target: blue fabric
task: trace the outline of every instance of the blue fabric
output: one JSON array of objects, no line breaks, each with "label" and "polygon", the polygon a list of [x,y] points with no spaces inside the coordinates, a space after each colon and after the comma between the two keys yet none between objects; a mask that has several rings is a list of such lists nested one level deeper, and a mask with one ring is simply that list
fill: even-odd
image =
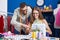
[{"label": "blue fabric", "polygon": [[47,32],[46,31],[46,36],[49,37],[49,33]]},{"label": "blue fabric", "polygon": [[[14,30],[14,34],[20,34],[20,32],[15,29]],[[22,29],[21,32],[22,35],[28,35],[24,32],[26,31]]]},{"label": "blue fabric", "polygon": [[59,37],[60,39],[60,29],[55,29],[55,37]]},{"label": "blue fabric", "polygon": [[14,30],[14,34],[20,34],[20,32],[15,29]]}]

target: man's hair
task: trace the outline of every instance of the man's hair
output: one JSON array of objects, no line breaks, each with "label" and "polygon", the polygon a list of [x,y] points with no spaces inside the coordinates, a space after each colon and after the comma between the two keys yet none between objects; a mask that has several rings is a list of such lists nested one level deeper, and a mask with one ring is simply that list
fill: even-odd
[{"label": "man's hair", "polygon": [[20,8],[23,8],[27,5],[25,4],[27,3],[23,2],[21,3],[20,4]]}]

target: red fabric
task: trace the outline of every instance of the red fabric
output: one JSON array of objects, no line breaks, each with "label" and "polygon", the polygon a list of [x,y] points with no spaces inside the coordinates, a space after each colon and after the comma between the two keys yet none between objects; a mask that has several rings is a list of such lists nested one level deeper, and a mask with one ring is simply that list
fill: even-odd
[{"label": "red fabric", "polygon": [[0,21],[0,33],[3,33],[4,31],[4,20],[2,15],[1,14]]},{"label": "red fabric", "polygon": [[7,19],[8,27],[8,31],[10,31],[14,33],[14,26],[10,24],[11,22],[11,16],[8,16]]},{"label": "red fabric", "polygon": [[12,28],[11,32],[14,33],[14,26],[13,25],[11,26]]},{"label": "red fabric", "polygon": [[11,17],[9,15],[7,18],[8,30],[9,32],[10,30],[11,27],[10,26]]}]

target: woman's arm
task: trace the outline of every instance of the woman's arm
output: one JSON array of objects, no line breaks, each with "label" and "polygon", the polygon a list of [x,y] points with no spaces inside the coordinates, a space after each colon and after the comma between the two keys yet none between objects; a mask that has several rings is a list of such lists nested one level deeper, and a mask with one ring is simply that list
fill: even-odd
[{"label": "woman's arm", "polygon": [[47,21],[45,19],[43,20],[46,25],[46,32],[49,32],[47,33],[52,34],[52,32],[48,25]]}]

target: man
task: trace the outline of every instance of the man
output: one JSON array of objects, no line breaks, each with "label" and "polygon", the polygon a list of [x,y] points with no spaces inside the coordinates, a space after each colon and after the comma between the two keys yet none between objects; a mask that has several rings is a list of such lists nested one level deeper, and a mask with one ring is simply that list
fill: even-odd
[{"label": "man", "polygon": [[[26,20],[30,15],[32,11],[31,7],[26,5],[24,2],[20,4],[20,8],[19,6],[16,10],[15,8],[14,14],[11,21],[11,24],[14,25],[15,29],[14,33],[16,34],[20,34],[20,29],[22,32],[21,34],[25,34],[25,32],[24,32],[26,29],[27,28],[30,26],[26,25]],[[22,26],[23,28],[22,29],[24,30],[21,30],[21,28]]]}]

